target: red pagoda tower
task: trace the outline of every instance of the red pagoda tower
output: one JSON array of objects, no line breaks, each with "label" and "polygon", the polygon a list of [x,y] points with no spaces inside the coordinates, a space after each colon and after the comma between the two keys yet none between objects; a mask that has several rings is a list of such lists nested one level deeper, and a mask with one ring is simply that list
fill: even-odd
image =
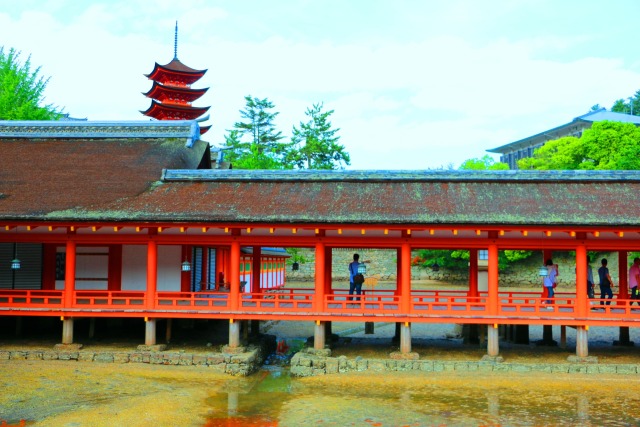
[{"label": "red pagoda tower", "polygon": [[[177,57],[178,26],[176,21],[175,33],[174,56],[172,61],[164,65],[160,65],[156,62],[153,71],[145,76],[153,81],[152,89],[143,94],[152,100],[151,105],[146,111],[140,111],[145,115],[160,120],[196,120],[208,111],[210,107],[192,107],[192,102],[197,100],[207,92],[208,88],[200,89],[194,89],[190,86],[204,76],[207,70],[197,70],[184,65]],[[204,134],[212,126],[200,126],[200,133]],[[205,117],[198,120],[203,121],[209,117]]]}]

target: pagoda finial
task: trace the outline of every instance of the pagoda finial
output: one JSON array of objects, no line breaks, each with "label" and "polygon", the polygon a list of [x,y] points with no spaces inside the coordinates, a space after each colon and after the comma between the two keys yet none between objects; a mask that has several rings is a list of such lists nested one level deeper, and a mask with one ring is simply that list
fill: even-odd
[{"label": "pagoda finial", "polygon": [[174,47],[174,59],[177,59],[177,54],[178,36],[178,21],[176,21],[175,28]]}]

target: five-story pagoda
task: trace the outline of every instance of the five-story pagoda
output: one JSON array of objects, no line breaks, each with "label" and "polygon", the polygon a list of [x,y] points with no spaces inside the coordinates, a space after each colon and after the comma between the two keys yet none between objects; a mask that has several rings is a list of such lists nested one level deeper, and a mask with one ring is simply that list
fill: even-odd
[{"label": "five-story pagoda", "polygon": [[[152,80],[153,84],[150,90],[143,94],[152,100],[151,105],[146,111],[140,111],[145,115],[160,120],[196,120],[208,111],[210,107],[193,107],[192,102],[197,100],[207,92],[208,88],[194,89],[190,86],[204,76],[207,70],[197,70],[187,66],[178,59],[177,52],[178,27],[176,21],[175,33],[174,56],[172,61],[164,65],[160,65],[156,62],[153,71],[145,76]],[[210,126],[200,126],[201,134],[209,130]],[[204,121],[207,117],[199,120]]]}]

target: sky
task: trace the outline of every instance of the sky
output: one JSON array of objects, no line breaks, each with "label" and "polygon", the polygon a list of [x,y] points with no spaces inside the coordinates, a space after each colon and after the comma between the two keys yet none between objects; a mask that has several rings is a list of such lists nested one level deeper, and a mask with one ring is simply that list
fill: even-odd
[{"label": "sky", "polygon": [[259,0],[121,0],[85,1],[77,0],[0,0],[0,47],[16,49],[49,80],[44,99],[73,116],[93,120],[148,120],[139,112],[147,109],[151,101],[142,95],[152,84],[144,75],[151,72],[155,63],[166,64],[174,58],[174,24],[178,20],[178,59],[192,68],[209,70],[193,88],[208,87],[210,91],[193,105],[209,107],[211,130],[202,137],[214,146],[221,146],[245,106],[244,96],[268,98],[275,106],[277,128],[289,139],[292,127],[306,121],[305,110],[318,102],[333,111],[331,122],[352,160],[347,169],[422,169],[457,168],[465,160],[485,156],[486,151],[566,123],[587,112],[595,103],[610,109],[615,100],[632,96],[640,89],[640,38],[636,29],[640,8],[638,0],[438,0],[325,0],[317,1]]}]

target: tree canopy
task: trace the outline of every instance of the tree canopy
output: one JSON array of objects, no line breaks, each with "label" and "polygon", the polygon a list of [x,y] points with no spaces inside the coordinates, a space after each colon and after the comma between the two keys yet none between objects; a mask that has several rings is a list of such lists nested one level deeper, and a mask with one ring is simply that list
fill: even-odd
[{"label": "tree canopy", "polygon": [[350,157],[344,146],[338,143],[340,137],[335,134],[341,129],[332,129],[332,125],[329,119],[335,110],[323,111],[323,103],[315,104],[304,113],[309,118],[306,123],[300,122],[300,128],[293,127],[292,136],[292,145],[289,149],[286,158],[286,163],[300,169],[324,169],[333,170],[350,164]]},{"label": "tree canopy", "polygon": [[51,104],[42,105],[44,98],[44,91],[50,79],[39,76],[40,66],[32,71],[31,68],[30,57],[21,65],[20,60],[20,53],[12,48],[6,53],[3,47],[0,47],[0,120],[57,120],[60,116],[61,112]]},{"label": "tree canopy", "polygon": [[580,138],[572,137],[566,137],[551,141],[534,151],[533,157],[518,160],[518,168],[523,169],[554,170],[640,170],[640,129],[631,123],[626,123],[603,121],[594,123],[590,129],[585,130]]},{"label": "tree canopy", "polygon": [[621,99],[616,100],[613,105],[611,111],[615,112],[640,116],[640,89],[633,96],[628,98],[627,100]]},{"label": "tree canopy", "polygon": [[466,160],[460,165],[459,169],[464,170],[508,170],[509,168],[508,164],[495,161],[491,156],[487,154],[480,158],[474,158]]},{"label": "tree canopy", "polygon": [[283,160],[288,144],[280,142],[284,137],[275,127],[274,120],[279,113],[273,112],[274,104],[266,98],[262,99],[245,95],[246,108],[240,111],[241,117],[244,121],[235,122],[233,129],[225,137],[225,148],[227,148],[227,158],[237,169],[285,169]]},{"label": "tree canopy", "polygon": [[300,127],[293,127],[291,142],[281,142],[284,138],[281,132],[276,129],[274,121],[279,112],[273,112],[274,104],[266,98],[262,99],[246,96],[246,108],[240,111],[242,121],[236,122],[225,138],[225,157],[237,169],[336,169],[350,164],[350,156],[339,142],[340,137],[336,135],[339,129],[333,129],[329,119],[334,110],[323,111],[323,103],[315,104],[306,110],[307,122],[300,122]]}]

